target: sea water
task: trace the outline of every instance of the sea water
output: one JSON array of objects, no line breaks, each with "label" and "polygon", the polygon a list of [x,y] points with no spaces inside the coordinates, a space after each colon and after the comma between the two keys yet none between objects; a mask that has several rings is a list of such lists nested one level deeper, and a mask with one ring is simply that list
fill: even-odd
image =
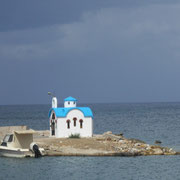
[{"label": "sea water", "polygon": [[[25,158],[21,159],[0,157],[0,180],[9,179],[17,180],[22,179],[54,179],[52,180],[61,179],[98,179],[136,179],[165,179],[169,180],[180,179],[180,156],[142,156],[138,157],[43,157],[38,159],[32,158]],[[103,133],[107,131],[111,131],[116,134],[123,133],[125,137],[139,139],[145,141],[146,143],[153,144],[156,139],[162,141],[162,146],[167,146],[172,147],[177,150],[180,150],[180,103],[142,103],[120,104],[110,104],[90,104],[86,105],[82,104],[82,106],[90,106],[94,113],[94,133],[97,134]],[[13,105],[11,106],[0,106],[0,126],[25,125],[37,130],[44,130],[49,128],[48,112],[51,105]]]}]

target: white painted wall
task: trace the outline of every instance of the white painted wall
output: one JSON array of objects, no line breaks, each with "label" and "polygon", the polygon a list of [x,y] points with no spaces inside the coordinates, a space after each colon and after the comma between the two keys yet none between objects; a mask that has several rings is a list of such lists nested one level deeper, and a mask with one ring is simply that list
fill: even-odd
[{"label": "white painted wall", "polygon": [[57,108],[57,99],[58,98],[54,97],[52,99],[52,108]]},{"label": "white painted wall", "polygon": [[[84,117],[84,114],[79,110],[75,109],[73,110],[72,110],[68,113],[66,118],[57,118],[57,128],[54,130],[56,131],[55,134],[56,137],[68,137],[72,134],[80,134],[81,137],[92,137],[93,133],[93,121],[91,117]],[[79,120],[82,119],[83,121],[83,126],[84,127],[80,128],[80,124]],[[67,120],[70,120],[70,129],[67,128]],[[74,123],[73,118],[77,118],[76,125],[76,127],[74,127]],[[50,129],[51,131],[51,128]]]},{"label": "white painted wall", "polygon": [[76,101],[65,101],[64,104],[65,109],[67,106],[67,108],[70,107],[76,107]]}]

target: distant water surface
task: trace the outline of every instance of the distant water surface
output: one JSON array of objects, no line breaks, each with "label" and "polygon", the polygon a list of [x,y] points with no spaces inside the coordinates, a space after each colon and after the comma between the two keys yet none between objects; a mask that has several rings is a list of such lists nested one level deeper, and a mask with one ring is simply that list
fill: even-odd
[{"label": "distant water surface", "polygon": [[[0,170],[1,174],[0,179],[16,179],[14,180],[23,179],[180,179],[180,156],[150,156],[148,157],[45,157],[38,159],[29,158],[25,159],[7,158],[0,158]],[[148,143],[153,144],[155,140],[160,140],[163,142],[162,146],[168,146],[180,151],[180,103],[133,103],[131,104],[91,104],[87,105],[83,104],[80,106],[90,106],[94,113],[94,133],[97,134],[110,130],[114,133],[123,133],[125,137],[140,139]],[[26,125],[37,130],[49,128],[48,113],[50,105],[13,105],[11,106],[0,106],[0,126],[21,125]]]}]

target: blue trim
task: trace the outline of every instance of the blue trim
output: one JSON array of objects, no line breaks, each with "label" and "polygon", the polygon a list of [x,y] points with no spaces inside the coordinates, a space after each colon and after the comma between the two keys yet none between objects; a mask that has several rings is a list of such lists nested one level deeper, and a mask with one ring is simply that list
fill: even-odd
[{"label": "blue trim", "polygon": [[70,96],[65,99],[63,100],[66,101],[76,101],[78,100]]},{"label": "blue trim", "polygon": [[81,111],[84,115],[86,117],[92,117],[93,119],[93,114],[90,108],[88,107],[72,107],[68,108],[52,108],[50,109],[48,117],[50,118],[52,110],[53,112],[54,110],[56,117],[66,117],[68,113],[72,110],[76,109]]}]

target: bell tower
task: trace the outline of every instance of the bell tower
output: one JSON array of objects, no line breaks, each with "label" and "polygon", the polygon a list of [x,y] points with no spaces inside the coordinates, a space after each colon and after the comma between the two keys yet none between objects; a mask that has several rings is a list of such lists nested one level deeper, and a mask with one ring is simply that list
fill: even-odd
[{"label": "bell tower", "polygon": [[75,98],[71,97],[66,97],[68,98],[64,99],[64,106],[65,108],[69,108],[76,107],[77,103],[77,100]]}]

